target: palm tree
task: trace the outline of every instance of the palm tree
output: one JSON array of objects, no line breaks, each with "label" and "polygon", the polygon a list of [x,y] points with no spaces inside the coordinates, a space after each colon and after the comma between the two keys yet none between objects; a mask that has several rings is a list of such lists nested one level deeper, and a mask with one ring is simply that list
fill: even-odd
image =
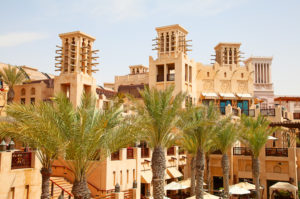
[{"label": "palm tree", "polygon": [[186,119],[186,124],[185,128],[187,133],[194,138],[194,141],[197,147],[196,158],[196,190],[195,188],[196,195],[196,199],[203,199],[203,190],[204,168],[204,162],[205,162],[204,158],[205,154],[209,149],[210,144],[213,139],[213,124],[215,124],[219,117],[219,113],[211,103],[209,106],[193,107],[188,110],[189,115]]},{"label": "palm tree", "polygon": [[270,123],[265,116],[260,115],[256,118],[249,117],[245,116],[242,116],[241,125],[242,123],[242,131],[241,136],[242,140],[250,149],[252,153],[252,171],[256,189],[256,199],[260,199],[260,185],[259,181],[260,175],[260,167],[259,156],[262,149],[265,145],[268,139],[269,134],[270,135],[278,129],[269,126]]},{"label": "palm tree", "polygon": [[109,154],[127,146],[134,141],[135,137],[132,130],[133,122],[132,118],[125,118],[121,117],[121,112],[118,107],[113,106],[106,111],[97,110],[95,106],[95,98],[90,95],[83,95],[81,104],[69,118],[70,121],[68,129],[65,133],[69,143],[67,147],[65,157],[66,161],[65,162],[73,172],[75,178],[72,189],[75,199],[86,199],[90,198],[90,191],[87,185],[87,178],[94,167],[96,162],[93,160],[98,160]]},{"label": "palm tree", "polygon": [[52,172],[51,167],[54,160],[57,159],[62,150],[65,145],[63,131],[64,133],[64,115],[72,108],[67,102],[61,102],[57,104],[59,106],[54,106],[49,103],[42,102],[36,105],[30,105],[12,104],[7,106],[7,115],[11,118],[10,121],[2,121],[0,124],[0,136],[9,136],[21,141],[34,148],[37,148],[36,152],[37,156],[43,166],[40,171],[42,176],[42,188],[41,199],[49,199],[49,180]]},{"label": "palm tree", "polygon": [[152,164],[153,180],[152,178],[153,186],[153,195],[154,199],[163,199],[164,193],[164,178],[166,166],[166,162],[164,149],[172,144],[175,138],[176,124],[179,118],[178,114],[181,107],[184,99],[184,95],[180,93],[173,97],[172,94],[175,88],[170,87],[163,91],[160,91],[154,88],[150,89],[146,86],[145,89],[140,92],[142,98],[143,104],[139,103],[136,104],[137,109],[139,126],[140,126],[140,140],[146,140],[153,149],[152,158]]},{"label": "palm tree", "polygon": [[191,190],[190,192],[191,196],[195,195],[195,174],[196,160],[195,158],[197,150],[197,146],[195,142],[194,143],[195,139],[194,140],[193,135],[186,133],[187,134],[183,134],[182,138],[179,140],[181,140],[180,144],[191,156],[190,166],[191,168]]},{"label": "palm tree", "polygon": [[224,194],[224,198],[229,198],[229,169],[230,165],[228,156],[227,152],[231,149],[233,144],[237,141],[238,135],[238,128],[232,123],[231,122],[231,117],[229,117],[222,119],[216,126],[215,133],[216,131],[216,136],[214,140],[215,145],[217,150],[220,150],[222,154],[222,164],[223,176]]},{"label": "palm tree", "polygon": [[24,73],[20,70],[17,69],[17,67],[14,67],[10,65],[8,65],[8,67],[3,68],[3,71],[0,71],[0,76],[4,83],[7,84],[9,89],[7,95],[7,102],[8,104],[12,103],[13,100],[15,95],[13,88],[15,85],[20,84],[25,80],[25,78]]}]

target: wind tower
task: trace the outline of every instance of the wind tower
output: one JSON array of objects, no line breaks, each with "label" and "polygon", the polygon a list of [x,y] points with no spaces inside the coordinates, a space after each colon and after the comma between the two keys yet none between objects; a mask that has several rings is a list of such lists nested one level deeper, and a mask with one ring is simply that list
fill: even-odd
[{"label": "wind tower", "polygon": [[240,62],[242,57],[241,54],[243,54],[240,50],[241,43],[219,43],[215,48],[215,58],[214,60],[221,66],[239,65],[239,61]]},{"label": "wind tower", "polygon": [[196,77],[196,63],[188,58],[187,53],[189,51],[191,51],[189,42],[192,40],[187,40],[188,31],[180,25],[176,24],[174,25],[164,26],[156,28],[157,35],[155,39],[152,40],[156,43],[153,44],[154,48],[157,52],[157,57],[155,60],[151,55],[149,58],[149,87],[155,87],[158,89],[164,89],[170,86],[174,86],[175,90],[174,94],[181,92],[186,92],[188,96],[187,99],[191,102],[196,102],[196,89],[193,83]]},{"label": "wind tower", "polygon": [[96,61],[99,57],[95,55],[99,50],[93,50],[93,43],[95,40],[95,38],[89,35],[79,31],[74,31],[76,32],[63,33],[59,35],[61,42],[61,46],[57,46],[56,55],[55,59],[57,62],[55,63],[56,71],[60,72],[59,76],[55,77],[54,84],[54,93],[64,92],[73,104],[74,106],[78,106],[83,92],[92,92],[96,97],[96,81],[91,74],[99,70],[94,68],[99,64]]}]

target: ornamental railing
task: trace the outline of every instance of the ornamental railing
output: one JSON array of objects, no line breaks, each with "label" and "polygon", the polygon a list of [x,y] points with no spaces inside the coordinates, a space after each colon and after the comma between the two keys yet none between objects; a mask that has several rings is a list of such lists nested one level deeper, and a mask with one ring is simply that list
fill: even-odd
[{"label": "ornamental railing", "polygon": [[288,148],[265,148],[266,156],[271,156],[284,157],[288,157]]},{"label": "ornamental railing", "polygon": [[12,156],[11,169],[19,169],[28,168],[32,168],[32,152],[30,152],[16,151],[12,153]]},{"label": "ornamental railing", "polygon": [[233,155],[239,155],[250,156],[252,153],[250,149],[251,148],[245,147],[234,147],[233,150]]}]

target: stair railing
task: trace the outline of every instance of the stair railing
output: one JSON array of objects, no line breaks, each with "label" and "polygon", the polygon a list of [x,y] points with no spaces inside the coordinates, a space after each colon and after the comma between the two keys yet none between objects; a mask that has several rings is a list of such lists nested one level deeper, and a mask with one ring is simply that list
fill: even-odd
[{"label": "stair railing", "polygon": [[51,197],[53,197],[54,193],[54,185],[55,185],[61,189],[62,190],[61,195],[62,193],[63,197],[65,192],[68,196],[68,199],[70,199],[74,196],[72,194],[59,185],[51,179],[50,178],[51,184]]}]

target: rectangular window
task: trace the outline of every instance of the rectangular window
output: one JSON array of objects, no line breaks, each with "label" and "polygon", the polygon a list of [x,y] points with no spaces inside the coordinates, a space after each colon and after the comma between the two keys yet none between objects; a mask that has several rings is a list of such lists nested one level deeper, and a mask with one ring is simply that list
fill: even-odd
[{"label": "rectangular window", "polygon": [[25,193],[24,194],[26,199],[29,199],[29,185],[26,185],[25,188]]},{"label": "rectangular window", "polygon": [[25,98],[21,98],[21,104],[25,104],[26,102]]},{"label": "rectangular window", "polygon": [[189,82],[192,83],[192,68],[193,67],[189,66]]},{"label": "rectangular window", "polygon": [[135,169],[133,169],[133,181],[135,181]]},{"label": "rectangular window", "polygon": [[163,82],[164,80],[164,65],[159,65],[155,66],[157,67],[157,82]]},{"label": "rectangular window", "polygon": [[124,184],[123,183],[123,180],[122,171],[120,171],[120,185]]},{"label": "rectangular window", "polygon": [[127,185],[129,182],[129,170],[127,170]]},{"label": "rectangular window", "polygon": [[188,66],[189,65],[185,64],[185,80],[187,83],[188,79]]},{"label": "rectangular window", "polygon": [[35,98],[31,98],[30,100],[31,104],[33,104],[34,106],[35,102]]}]

